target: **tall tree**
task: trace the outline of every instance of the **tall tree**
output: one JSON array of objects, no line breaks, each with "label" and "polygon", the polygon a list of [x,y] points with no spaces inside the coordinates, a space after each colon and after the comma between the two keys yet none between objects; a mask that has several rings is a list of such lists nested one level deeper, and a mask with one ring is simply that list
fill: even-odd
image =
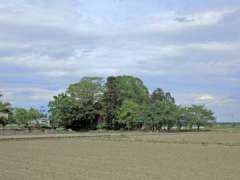
[{"label": "tall tree", "polygon": [[[8,102],[6,102],[0,101],[0,112],[6,114],[4,117],[3,114],[0,118],[0,125],[1,123],[4,127],[8,122],[9,124],[9,116],[12,112],[13,109],[10,103]],[[0,94],[0,98],[1,97],[4,95]]]},{"label": "tall tree", "polygon": [[189,124],[190,123],[192,125],[196,125],[198,130],[200,130],[200,126],[204,126],[211,122],[211,121],[215,120],[215,117],[213,112],[205,107],[204,105],[192,105],[192,106],[188,108],[188,110],[191,116]]},{"label": "tall tree", "polygon": [[161,88],[157,88],[156,91],[155,89],[151,95],[151,102],[161,101],[165,101],[173,103],[175,103],[175,99],[171,96],[171,93],[167,92],[165,93]]},{"label": "tall tree", "polygon": [[67,91],[67,95],[68,93],[76,102],[78,106],[79,112],[80,110],[77,121],[74,121],[74,125],[77,126],[77,124],[83,124],[80,126],[84,127],[83,126],[87,129],[95,129],[99,118],[102,118],[102,104],[104,89],[104,87],[103,82],[104,84],[103,78],[99,77],[84,77],[77,83],[70,85]]},{"label": "tall tree", "polygon": [[104,94],[104,100],[103,98],[104,105],[104,109],[105,123],[107,128],[115,128],[117,125],[117,113],[118,109],[121,105],[122,101],[122,99],[119,92],[120,91],[118,82],[116,77],[111,77],[113,76],[109,77],[108,76],[107,81],[105,86],[106,88],[106,90]]},{"label": "tall tree", "polygon": [[34,108],[30,108],[28,111],[29,118],[32,120],[36,120],[43,117],[45,116],[38,110]]},{"label": "tall tree", "polygon": [[73,121],[76,120],[76,116],[78,108],[74,99],[67,95],[63,93],[56,96],[54,96],[53,100],[49,102],[49,106],[50,120],[52,127],[67,127],[71,126]]},{"label": "tall tree", "polygon": [[96,122],[101,114],[101,106],[104,88],[103,85],[103,79],[98,77],[83,77],[78,83],[72,84],[69,86],[65,94],[61,94],[54,97],[54,100],[49,103],[49,109],[51,121],[54,127],[63,126],[67,128],[80,129],[94,129],[96,126]]},{"label": "tall tree", "polygon": [[84,77],[77,83],[71,84],[68,88],[66,93],[80,102],[88,102],[93,103],[101,101],[103,94],[103,79],[99,77]]},{"label": "tall tree", "polygon": [[138,117],[139,119],[140,111],[140,106],[136,103],[134,101],[128,100],[130,101],[124,101],[121,107],[118,112],[118,116],[119,122],[125,124],[128,129],[132,129],[137,122]]},{"label": "tall tree", "polygon": [[109,126],[113,128],[117,121],[117,113],[118,109],[122,106],[123,102],[126,101],[130,100],[140,105],[143,104],[147,103],[149,100],[149,94],[148,90],[141,80],[138,78],[131,76],[118,76],[114,77],[108,77],[106,85],[106,90],[104,94],[104,100],[106,116],[106,122]]},{"label": "tall tree", "polygon": [[31,120],[28,112],[29,111],[23,108],[15,108],[13,115],[15,122],[20,125],[25,125],[23,126],[27,127],[31,124],[30,123]]}]

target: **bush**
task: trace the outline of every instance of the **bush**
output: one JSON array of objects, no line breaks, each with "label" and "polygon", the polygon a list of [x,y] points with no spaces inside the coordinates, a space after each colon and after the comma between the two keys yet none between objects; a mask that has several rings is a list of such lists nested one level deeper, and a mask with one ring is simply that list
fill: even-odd
[{"label": "bush", "polygon": [[42,124],[39,126],[43,129],[50,129],[51,127],[47,124]]},{"label": "bush", "polygon": [[19,128],[18,124],[7,124],[5,128],[10,129],[18,129]]},{"label": "bush", "polygon": [[57,128],[56,129],[57,133],[64,133],[65,132],[65,128],[61,127]]},{"label": "bush", "polygon": [[107,129],[107,127],[105,123],[101,123],[97,124],[97,127],[95,128],[100,129]]}]

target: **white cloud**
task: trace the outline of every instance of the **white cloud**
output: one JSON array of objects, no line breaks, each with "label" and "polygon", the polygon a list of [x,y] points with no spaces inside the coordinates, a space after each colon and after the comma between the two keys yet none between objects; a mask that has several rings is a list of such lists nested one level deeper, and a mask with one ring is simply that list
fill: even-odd
[{"label": "white cloud", "polygon": [[[13,55],[12,56],[0,57],[0,65],[3,67],[20,67],[25,69],[25,73],[30,72],[36,74],[52,77],[61,77],[68,76],[77,77],[87,75],[107,75],[124,73],[125,74],[137,72],[141,72],[145,74],[161,75],[162,74],[180,74],[185,75],[194,73],[200,75],[219,75],[237,73],[239,68],[240,60],[236,59],[221,60],[215,59],[210,59],[206,62],[198,59],[194,60],[182,59],[187,55],[193,53],[215,53],[224,51],[226,53],[236,52],[240,49],[240,45],[237,43],[229,43],[213,42],[201,43],[179,44],[153,45],[148,43],[142,44],[137,44],[129,42],[123,43],[118,43],[102,44],[102,46],[87,49],[85,48],[75,50],[73,53],[66,57],[54,57],[47,54],[29,53]],[[2,75],[6,72],[0,72]]]},{"label": "white cloud", "polygon": [[203,102],[206,101],[211,101],[215,99],[213,96],[209,95],[205,94],[207,95],[200,95],[200,96],[196,98],[196,100],[203,101]]},{"label": "white cloud", "polygon": [[1,88],[0,91],[4,96],[3,97],[4,100],[7,101],[11,102],[14,106],[17,103],[22,103],[23,101],[28,102],[32,102],[45,103],[51,100],[53,97],[54,96],[62,92],[64,92],[65,91],[61,89],[57,90],[52,90],[44,88],[32,87],[23,86],[23,87],[10,87],[6,89],[7,88]]},{"label": "white cloud", "polygon": [[239,100],[236,98],[227,95],[208,93],[196,93],[193,92],[189,93],[177,93],[175,94],[176,100],[178,104],[187,105],[197,104],[206,105],[212,107],[221,107],[228,106],[234,103],[234,105],[237,101],[239,104]]},{"label": "white cloud", "polygon": [[[163,32],[167,33],[172,32],[179,32],[190,29],[200,27],[215,25],[221,22],[225,16],[236,11],[236,8],[219,10],[190,13],[185,13],[185,14],[174,11],[166,11],[159,13],[154,12],[151,14],[142,14],[138,16],[131,16],[127,14],[122,14],[116,17],[115,12],[111,12],[111,14],[100,14],[94,13],[90,14],[83,4],[76,3],[74,7],[72,3],[65,3],[59,6],[58,3],[48,4],[48,7],[42,3],[33,4],[24,2],[26,3],[10,3],[10,5],[1,6],[0,17],[0,22],[2,23],[9,24],[17,29],[17,27],[25,27],[24,30],[31,32],[36,26],[35,31],[42,30],[42,31],[47,30],[50,28],[55,28],[51,30],[67,32],[75,36],[78,35],[89,38],[93,36],[109,37],[119,35],[125,36],[145,33]],[[120,16],[124,16],[121,19]],[[7,28],[7,26],[2,28]]]}]

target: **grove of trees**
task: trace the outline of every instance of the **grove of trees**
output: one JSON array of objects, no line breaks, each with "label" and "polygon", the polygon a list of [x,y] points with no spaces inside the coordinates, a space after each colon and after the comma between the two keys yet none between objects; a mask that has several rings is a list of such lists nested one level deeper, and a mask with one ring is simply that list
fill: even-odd
[{"label": "grove of trees", "polygon": [[[6,102],[4,102],[0,100],[0,113],[3,113],[8,115],[7,117],[5,116],[0,117],[0,125],[4,126],[8,124],[16,124],[20,126],[27,127],[29,127],[30,126],[32,121],[40,118],[44,116],[43,114],[36,109],[32,108],[28,109],[22,108],[13,108],[10,103]],[[2,94],[0,94],[0,97],[2,97]]]},{"label": "grove of trees", "polygon": [[188,107],[184,107],[176,104],[173,96],[168,92],[164,92],[160,87],[150,93],[140,78],[129,76],[110,76],[105,80],[99,77],[84,77],[78,82],[70,85],[64,93],[54,96],[53,100],[49,102],[49,117],[51,121],[51,125],[55,128],[61,127],[74,129],[75,130],[93,130],[99,128],[111,129],[115,130],[120,129],[126,129],[130,130],[137,129],[148,129],[154,131],[168,130],[169,132],[174,126],[180,131],[183,127],[188,128],[197,127],[198,131],[201,126],[205,126],[215,119],[213,112],[202,105],[193,105]]}]

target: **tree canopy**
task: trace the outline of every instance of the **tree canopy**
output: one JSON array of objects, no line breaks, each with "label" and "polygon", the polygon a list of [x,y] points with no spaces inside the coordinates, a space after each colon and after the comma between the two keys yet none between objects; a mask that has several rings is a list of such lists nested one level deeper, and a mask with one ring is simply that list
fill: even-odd
[{"label": "tree canopy", "polygon": [[104,82],[104,79],[100,77],[84,77],[79,82],[72,84],[67,88],[66,92],[55,96],[49,104],[49,110],[52,127],[59,127],[72,128],[77,130],[84,129],[95,129],[98,127],[103,127],[109,129],[117,129],[121,128],[132,129],[151,129],[152,131],[171,130],[174,126],[179,130],[183,128],[196,126],[199,130],[201,126],[206,126],[210,121],[214,120],[213,112],[202,105],[195,105],[187,107],[176,105],[174,97],[172,96],[170,92],[165,92],[159,87],[150,94],[147,88],[139,78],[131,76],[110,76]]}]

